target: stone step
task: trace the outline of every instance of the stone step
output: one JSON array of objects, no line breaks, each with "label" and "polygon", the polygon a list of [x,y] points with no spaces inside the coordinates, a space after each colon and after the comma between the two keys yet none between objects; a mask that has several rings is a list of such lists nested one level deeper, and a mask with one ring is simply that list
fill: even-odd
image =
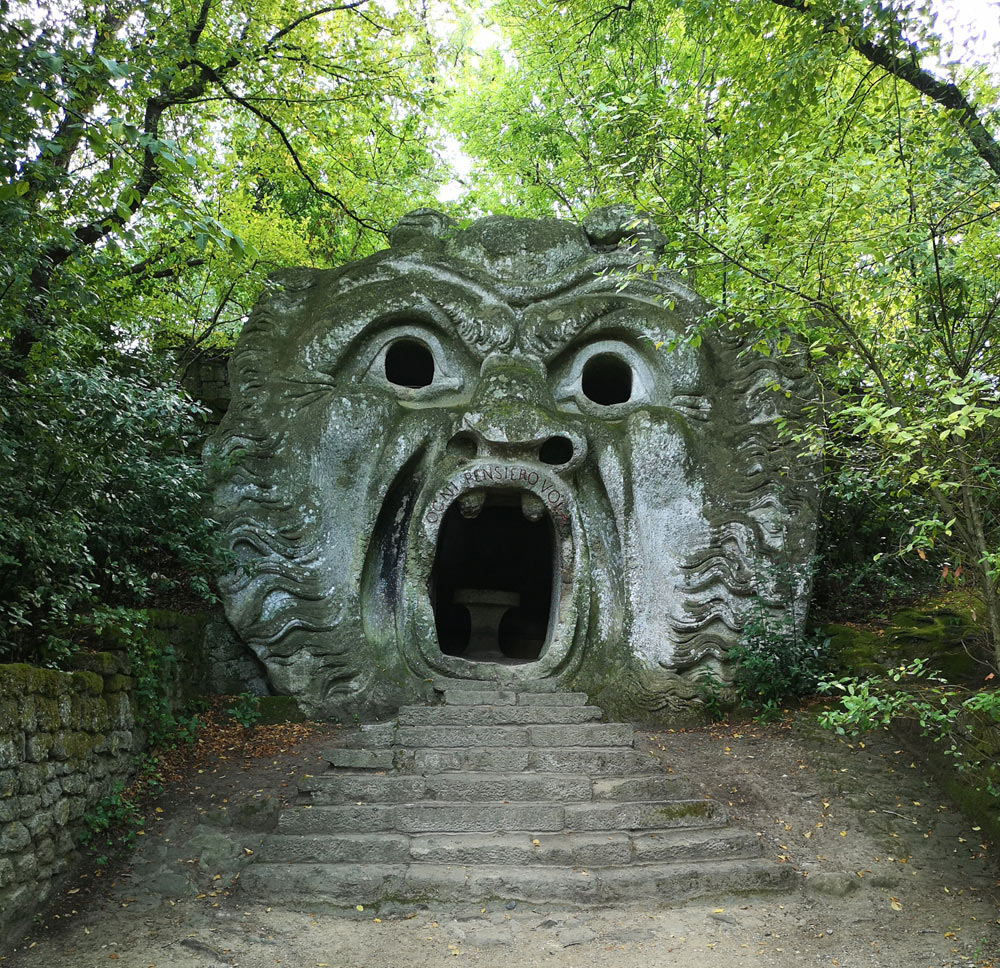
[{"label": "stone step", "polygon": [[380,803],[387,804],[406,803],[424,799],[426,795],[426,778],[420,775],[389,773],[380,775],[367,773],[348,773],[344,772],[301,777],[297,784],[299,793],[307,795],[311,803],[321,805]]},{"label": "stone step", "polygon": [[725,812],[717,801],[702,799],[658,802],[618,802],[566,804],[564,808],[565,827],[567,831],[624,830],[666,829],[678,827],[697,827],[721,823],[725,818]]},{"label": "stone step", "polygon": [[416,862],[465,865],[480,864],[578,866],[587,867],[626,865],[639,861],[676,861],[723,857],[758,857],[760,852],[759,839],[736,828],[724,827],[709,829],[681,829],[651,832],[587,832],[543,834],[533,837],[523,834],[478,835],[474,834],[432,835],[414,835],[410,840],[410,859]]},{"label": "stone step", "polygon": [[587,723],[572,725],[486,726],[399,726],[395,743],[405,748],[491,747],[501,749],[533,746],[547,749],[571,747],[633,747],[634,730],[631,725],[619,723]]},{"label": "stone step", "polygon": [[436,692],[445,694],[451,691],[458,692],[509,692],[518,696],[525,695],[574,695],[562,691],[558,684],[550,680],[537,680],[527,683],[503,680],[502,673],[495,678],[476,680],[439,679],[434,681],[433,688]]},{"label": "stone step", "polygon": [[345,743],[346,747],[356,749],[385,749],[394,745],[398,723],[395,720],[383,723],[363,724],[358,729],[347,734]]},{"label": "stone step", "polygon": [[324,751],[323,756],[333,767],[338,769],[384,771],[392,770],[394,766],[394,754],[392,749],[335,748]]},{"label": "stone step", "polygon": [[288,834],[271,834],[267,836],[258,851],[259,860],[269,864],[309,864],[313,863],[352,864],[394,864],[407,863],[411,858],[409,836],[390,832],[361,833],[336,833]]},{"label": "stone step", "polygon": [[580,706],[587,704],[587,694],[580,692],[537,692],[517,691],[507,688],[474,689],[459,687],[446,687],[441,691],[446,705],[454,706],[471,705],[514,705],[531,706],[535,705],[554,706]]},{"label": "stone step", "polygon": [[324,905],[357,907],[358,903],[374,911],[381,900],[391,899],[394,903],[438,901],[481,902],[492,899],[583,904],[603,904],[620,901],[655,900],[659,905],[676,903],[697,897],[788,888],[795,874],[788,867],[759,859],[719,859],[695,863],[654,863],[615,867],[578,868],[506,865],[380,864],[292,864],[256,863],[244,870],[240,882],[243,892],[281,898],[285,903],[313,911]]},{"label": "stone step", "polygon": [[505,804],[462,803],[425,801],[420,803],[297,807],[287,808],[279,815],[278,830],[284,833],[303,833],[397,831],[403,833],[435,832],[550,831],[562,830],[564,825],[564,807],[559,804],[528,802]]},{"label": "stone step", "polygon": [[505,749],[483,746],[479,747],[444,749],[421,749],[399,753],[397,769],[418,773],[432,773],[474,771],[524,772],[586,774],[595,777],[622,777],[645,774],[662,774],[662,766],[654,756],[639,753],[633,749],[580,747],[564,749],[545,749],[533,748]]},{"label": "stone step", "polygon": [[484,689],[453,687],[448,687],[440,690],[446,705],[451,706],[481,705],[502,706],[513,706],[517,704],[518,696],[516,692],[506,689],[497,689],[494,684],[493,689]]},{"label": "stone step", "polygon": [[582,692],[560,692],[542,693],[526,691],[517,692],[517,704],[526,706],[530,705],[569,706],[585,705],[588,700],[587,694]]},{"label": "stone step", "polygon": [[593,778],[592,783],[592,798],[596,801],[645,801],[687,799],[691,797],[691,788],[689,783],[681,777],[671,774],[602,778]]},{"label": "stone step", "polygon": [[533,837],[527,834],[417,834],[410,836],[389,833],[355,834],[268,835],[257,854],[262,863],[335,863],[392,864],[420,862],[450,865],[526,865],[586,867],[622,866],[638,862],[681,862],[726,858],[755,858],[760,854],[759,838],[732,826],[710,829],[680,829],[650,832],[607,832],[549,833]]},{"label": "stone step", "polygon": [[705,894],[787,887],[791,872],[761,857],[759,837],[729,826],[724,808],[713,800],[694,798],[689,783],[665,771],[657,756],[634,750],[634,728],[628,724],[598,722],[602,710],[587,704],[585,694],[526,690],[504,682],[444,685],[444,704],[403,707],[395,721],[366,725],[345,738],[348,746],[326,754],[335,772],[300,779],[299,791],[313,802],[285,809],[240,881],[245,890],[279,894],[306,907],[376,905],[382,900],[463,901],[500,898],[569,904],[608,903],[649,898],[662,905]]},{"label": "stone step", "polygon": [[665,830],[636,832],[631,835],[634,861],[643,862],[663,862],[696,861],[733,857],[756,858],[761,855],[761,839],[756,835],[741,828],[726,826],[722,827],[696,829],[680,828]]},{"label": "stone step", "polygon": [[422,775],[410,774],[373,775],[369,774],[335,773],[301,778],[298,783],[299,792],[310,795],[312,803],[326,805],[349,803],[404,803],[424,800],[479,801],[553,800],[565,802],[594,800],[598,801],[673,800],[690,797],[690,785],[673,775],[594,779],[582,774],[552,773],[504,773],[484,771],[465,771]]},{"label": "stone step", "polygon": [[280,833],[305,833],[395,831],[401,833],[441,832],[446,833],[503,832],[532,832],[647,830],[723,825],[726,816],[716,801],[706,800],[684,800],[661,803],[639,802],[609,803],[557,803],[533,801],[502,803],[471,803],[444,801],[427,801],[397,804],[346,804],[338,806],[303,806],[286,808],[279,816],[278,829]]},{"label": "stone step", "polygon": [[401,726],[473,726],[544,725],[550,724],[571,725],[598,721],[603,714],[599,707],[582,705],[565,706],[533,705],[468,705],[422,706],[407,706],[399,709],[399,722]]},{"label": "stone step", "polygon": [[464,802],[479,801],[585,801],[591,799],[593,792],[591,779],[583,775],[523,773],[458,772],[431,774],[426,776],[402,774],[380,776],[341,774],[329,774],[304,778],[298,784],[300,792],[310,793],[314,804],[332,804],[365,802],[390,804],[415,802],[424,800]]}]

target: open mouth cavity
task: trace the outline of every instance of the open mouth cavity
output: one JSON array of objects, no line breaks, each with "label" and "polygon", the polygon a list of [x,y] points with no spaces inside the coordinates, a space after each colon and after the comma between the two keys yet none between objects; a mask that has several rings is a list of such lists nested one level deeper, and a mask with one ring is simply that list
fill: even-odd
[{"label": "open mouth cavity", "polygon": [[445,654],[470,661],[515,664],[534,662],[542,655],[551,633],[558,580],[558,562],[553,524],[539,496],[529,491],[509,489],[477,489],[463,493],[450,505],[441,523],[429,588],[440,649]]}]

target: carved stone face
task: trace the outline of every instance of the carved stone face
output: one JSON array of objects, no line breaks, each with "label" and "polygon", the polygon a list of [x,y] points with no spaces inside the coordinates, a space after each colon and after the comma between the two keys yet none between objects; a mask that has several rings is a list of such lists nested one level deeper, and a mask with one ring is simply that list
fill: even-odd
[{"label": "carved stone face", "polygon": [[[678,676],[722,669],[752,595],[761,595],[772,610],[783,607],[777,585],[760,577],[776,559],[802,564],[811,550],[816,491],[811,468],[797,471],[770,426],[773,417],[794,407],[809,378],[766,357],[742,358],[736,341],[715,337],[669,351],[664,346],[711,309],[672,275],[630,275],[638,261],[655,257],[657,238],[618,211],[600,210],[583,224],[490,217],[459,230],[441,214],[421,210],[394,229],[391,249],[338,270],[283,272],[242,333],[232,361],[233,404],[208,452],[220,470],[215,502],[237,564],[221,583],[229,621],[263,661],[276,691],[293,694],[311,715],[374,712],[420,694],[434,677],[553,680],[601,693],[612,707],[662,707],[686,692]],[[798,605],[809,589],[802,580],[791,595]]]}]

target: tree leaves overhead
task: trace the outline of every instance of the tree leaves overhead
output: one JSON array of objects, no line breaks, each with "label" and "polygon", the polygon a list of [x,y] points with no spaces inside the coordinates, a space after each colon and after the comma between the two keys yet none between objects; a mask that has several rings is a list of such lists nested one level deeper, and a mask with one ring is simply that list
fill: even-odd
[{"label": "tree leaves overhead", "polygon": [[[475,166],[460,212],[579,217],[598,205],[624,202],[655,217],[668,242],[665,262],[724,310],[706,325],[739,325],[754,333],[759,352],[781,352],[794,334],[808,346],[826,395],[815,421],[842,493],[859,494],[874,477],[870,499],[914,509],[905,545],[925,553],[932,545],[978,575],[1000,660],[1000,507],[997,502],[1000,278],[1000,94],[996,66],[965,63],[948,47],[930,0],[561,0],[499,0],[484,7],[364,0],[302,5],[301,0],[62,0],[38,3],[0,1],[0,229],[7,258],[0,262],[0,375],[13,412],[27,413],[37,387],[87,386],[87,373],[121,374],[168,349],[181,371],[205,349],[233,340],[272,267],[296,264],[335,265],[378,249],[399,214],[432,201],[446,175],[439,145],[444,132],[458,137]],[[503,42],[477,55],[467,44],[487,17]],[[81,433],[62,438],[81,467],[88,463]],[[21,439],[8,452],[30,453],[33,445]],[[113,410],[114,393],[93,398]]]},{"label": "tree leaves overhead", "polygon": [[[280,208],[289,248],[299,257],[305,239],[310,262],[328,263],[376,249],[388,224],[417,197],[434,189],[424,113],[433,95],[435,43],[420,18],[401,6],[391,13],[366,0],[304,7],[289,0],[184,3],[84,0],[78,3],[10,5],[0,34],[0,76],[5,77],[10,120],[0,132],[0,198],[5,222],[19,227],[21,258],[3,269],[4,305],[16,355],[23,358],[50,325],[31,302],[40,291],[55,292],[64,274],[110,271],[113,277],[189,278],[194,289],[206,284],[206,273],[250,254],[250,288],[259,285],[273,251],[258,252],[254,228],[272,237],[273,215]],[[229,290],[224,276],[207,282],[217,301]],[[231,221],[233,191],[242,196],[242,213]]]},{"label": "tree leaves overhead", "polygon": [[213,549],[196,438],[200,411],[183,400],[173,380],[208,347],[233,341],[272,268],[292,264],[332,265],[381,248],[387,226],[434,191],[436,174],[426,114],[435,97],[437,46],[419,6],[361,1],[303,6],[291,0],[68,0],[16,3],[0,0],[0,222],[5,258],[0,261],[0,469],[9,484],[0,494],[0,655],[61,662],[99,625],[109,605],[128,610],[186,581],[204,593]]},{"label": "tree leaves overhead", "polygon": [[1000,664],[1000,510],[995,499],[1000,438],[998,319],[1000,312],[1000,194],[996,70],[953,62],[926,3],[877,4],[850,0],[744,0],[724,4],[702,0],[572,0],[556,5],[510,1],[490,8],[509,35],[509,50],[483,61],[452,115],[482,173],[474,204],[577,216],[595,205],[624,202],[655,216],[669,241],[668,264],[727,311],[730,323],[756,332],[762,353],[786,345],[789,328],[811,346],[815,369],[825,383],[827,406],[815,418],[837,472],[891,480],[895,492],[929,499],[929,514],[911,523],[910,548],[939,544],[977,571]]}]

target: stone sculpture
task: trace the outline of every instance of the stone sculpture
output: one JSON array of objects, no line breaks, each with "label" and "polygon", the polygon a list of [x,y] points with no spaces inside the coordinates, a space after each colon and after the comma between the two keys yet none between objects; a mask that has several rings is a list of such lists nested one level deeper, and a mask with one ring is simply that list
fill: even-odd
[{"label": "stone sculpture", "polygon": [[[232,404],[207,452],[216,477],[215,501],[234,563],[220,583],[229,622],[264,664],[273,690],[295,696],[311,716],[379,713],[425,693],[434,678],[530,680],[585,689],[613,715],[675,712],[705,672],[726,676],[726,657],[751,610],[804,612],[816,516],[816,468],[777,436],[775,418],[798,419],[813,382],[796,360],[747,352],[738,335],[722,327],[685,341],[712,308],[672,274],[634,271],[657,257],[663,242],[653,226],[619,207],[595,212],[581,224],[490,216],[463,228],[431,209],[410,213],[390,233],[390,249],[337,269],[278,272],[239,339],[231,360]],[[790,591],[774,579],[776,569],[796,576]]]}]

